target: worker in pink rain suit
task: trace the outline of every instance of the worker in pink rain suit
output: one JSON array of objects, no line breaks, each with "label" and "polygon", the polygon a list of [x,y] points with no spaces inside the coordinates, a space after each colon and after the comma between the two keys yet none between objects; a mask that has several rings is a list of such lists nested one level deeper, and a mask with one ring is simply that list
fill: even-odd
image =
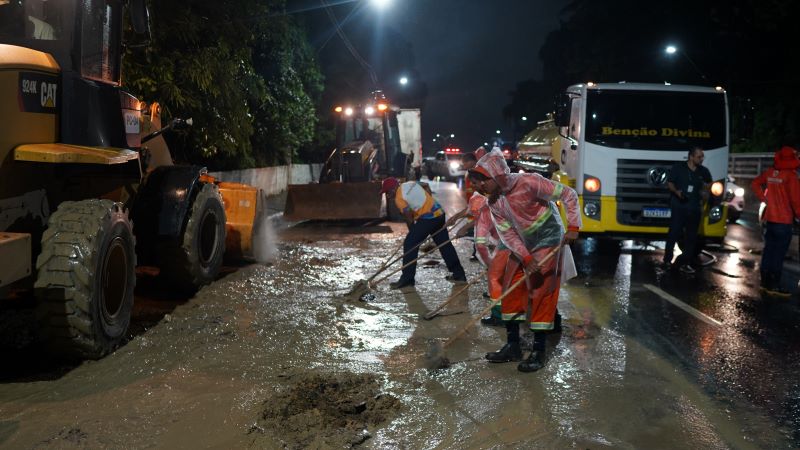
[{"label": "worker in pink rain suit", "polygon": [[[546,179],[537,174],[511,174],[502,153],[494,150],[479,160],[475,168],[470,172],[478,190],[488,196],[489,211],[500,242],[495,260],[502,250],[508,249],[509,255],[503,274],[503,286],[509,286],[522,277],[526,277],[525,295],[508,295],[501,302],[502,319],[506,322],[507,342],[500,350],[485,354],[488,361],[497,363],[519,361],[518,370],[525,372],[532,372],[544,367],[545,361],[547,332],[553,331],[564,252],[561,244],[572,243],[577,237],[581,223],[577,195],[573,189],[554,181]],[[519,326],[520,322],[527,322],[534,335],[533,352],[523,361],[520,345]],[[564,205],[568,224],[566,234],[555,201]],[[547,257],[551,252],[558,252],[554,257]],[[500,265],[501,261],[493,261],[492,265]]]}]

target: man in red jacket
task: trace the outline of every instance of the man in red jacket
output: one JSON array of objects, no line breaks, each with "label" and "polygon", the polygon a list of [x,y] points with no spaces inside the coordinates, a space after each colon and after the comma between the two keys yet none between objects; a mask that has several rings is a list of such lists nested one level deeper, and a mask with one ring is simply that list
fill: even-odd
[{"label": "man in red jacket", "polygon": [[784,297],[788,297],[792,294],[780,286],[780,282],[783,265],[783,260],[791,242],[793,220],[800,217],[800,183],[796,171],[800,164],[794,148],[788,146],[784,146],[774,154],[774,166],[760,174],[751,184],[752,190],[761,201],[766,203],[766,209],[764,215],[766,222],[766,230],[761,262],[761,289],[768,294]]}]

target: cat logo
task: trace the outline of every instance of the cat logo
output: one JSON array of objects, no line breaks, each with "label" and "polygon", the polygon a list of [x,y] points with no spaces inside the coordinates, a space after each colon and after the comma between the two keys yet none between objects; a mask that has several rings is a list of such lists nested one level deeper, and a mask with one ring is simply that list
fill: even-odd
[{"label": "cat logo", "polygon": [[48,74],[29,72],[19,72],[18,96],[20,112],[33,113],[56,114],[59,92],[59,80],[58,76]]},{"label": "cat logo", "polygon": [[44,108],[56,108],[56,98],[58,85],[54,83],[41,82],[41,92],[40,96],[41,100],[41,106]]}]

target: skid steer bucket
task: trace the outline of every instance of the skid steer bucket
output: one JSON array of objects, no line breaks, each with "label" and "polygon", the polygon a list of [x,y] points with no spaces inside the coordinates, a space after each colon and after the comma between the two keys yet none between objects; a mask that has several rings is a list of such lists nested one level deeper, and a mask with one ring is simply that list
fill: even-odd
[{"label": "skid steer bucket", "polygon": [[380,194],[381,182],[350,182],[348,183],[333,183],[289,185],[284,214],[284,218],[291,221],[310,220],[376,219],[383,216],[385,210],[382,206],[384,196]]}]

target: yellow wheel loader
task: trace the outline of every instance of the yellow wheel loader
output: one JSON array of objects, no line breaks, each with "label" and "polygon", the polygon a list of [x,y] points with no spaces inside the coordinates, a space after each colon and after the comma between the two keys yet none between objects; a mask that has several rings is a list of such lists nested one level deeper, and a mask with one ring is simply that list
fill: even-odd
[{"label": "yellow wheel loader", "polygon": [[158,105],[145,105],[122,88],[120,70],[123,13],[127,10],[136,32],[147,32],[147,12],[143,0],[0,0],[0,219],[0,291],[4,297],[20,289],[32,289],[37,298],[37,319],[43,342],[57,357],[99,358],[113,350],[124,337],[130,322],[137,264],[157,265],[171,286],[190,293],[217,277],[225,253],[252,257],[252,233],[264,201],[257,188],[220,182],[208,176],[203,167],[173,165],[161,132],[185,123],[175,120],[162,130]]},{"label": "yellow wheel loader", "polygon": [[[421,157],[420,112],[415,109],[401,109],[389,104],[382,92],[374,91],[369,102],[356,106],[339,106],[335,107],[336,119],[336,146],[323,165],[318,183],[289,185],[284,217],[291,221],[314,220],[375,219],[386,214],[383,197],[380,193],[381,179],[390,176],[403,178],[420,169]],[[390,203],[388,210],[393,211]]]}]

